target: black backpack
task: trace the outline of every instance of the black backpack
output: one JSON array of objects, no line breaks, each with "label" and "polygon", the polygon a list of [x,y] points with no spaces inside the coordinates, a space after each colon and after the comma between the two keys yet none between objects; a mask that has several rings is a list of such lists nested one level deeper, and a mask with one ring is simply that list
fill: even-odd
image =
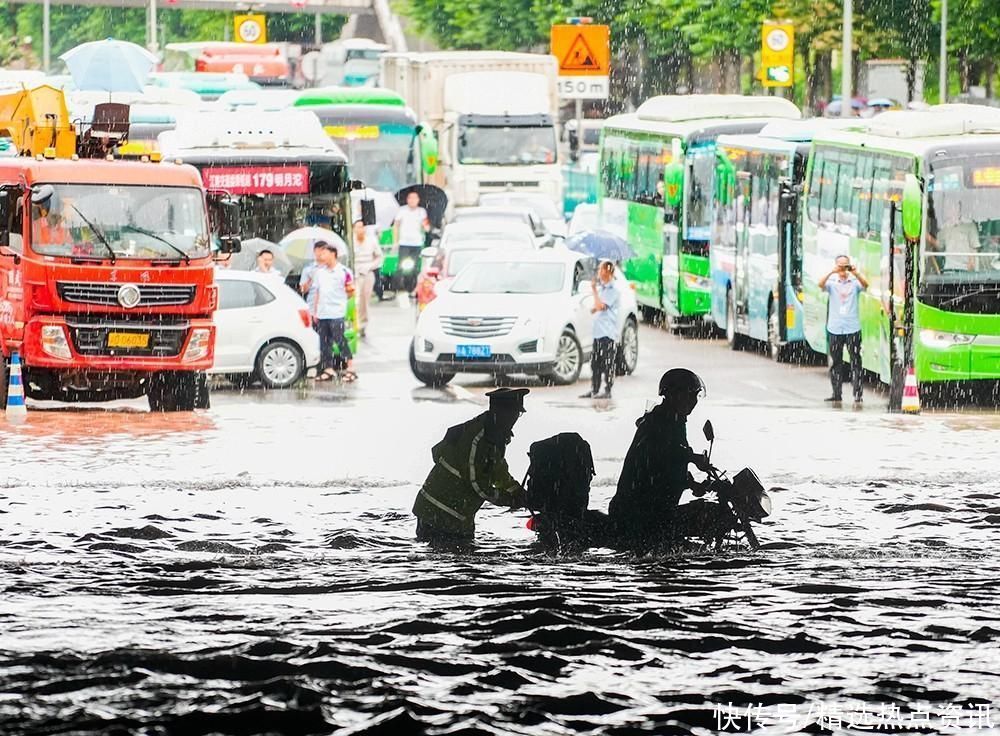
[{"label": "black backpack", "polygon": [[590,482],[596,473],[590,446],[578,433],[568,432],[535,442],[529,448],[529,465],[525,487],[527,494],[527,507],[535,512],[571,518],[582,518],[589,505]]}]

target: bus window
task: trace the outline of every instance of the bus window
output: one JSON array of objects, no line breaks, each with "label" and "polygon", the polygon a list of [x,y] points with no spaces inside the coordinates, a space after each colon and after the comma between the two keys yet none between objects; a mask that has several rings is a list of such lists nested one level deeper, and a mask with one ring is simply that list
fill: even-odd
[{"label": "bus window", "polygon": [[820,184],[819,223],[832,224],[835,220],[836,195],[839,170],[839,161],[833,159],[833,154],[827,152],[824,156]]},{"label": "bus window", "polygon": [[825,157],[825,152],[821,149],[816,152],[813,159],[810,177],[808,184],[808,193],[806,214],[812,222],[819,222],[820,208],[820,201],[822,189],[822,170]]},{"label": "bus window", "polygon": [[639,152],[638,143],[627,139],[624,143],[621,161],[621,192],[620,197],[625,200],[636,201],[637,175]]},{"label": "bus window", "polygon": [[857,237],[870,239],[869,213],[872,195],[872,181],[874,166],[874,160],[872,156],[866,153],[860,153],[858,157],[855,188],[853,200],[853,214],[856,224]]},{"label": "bus window", "polygon": [[855,197],[854,181],[857,162],[857,154],[851,151],[841,151],[840,156],[840,165],[838,170],[835,218],[835,223],[842,226],[853,234],[856,230],[856,220],[853,214],[853,201]]},{"label": "bus window", "polygon": [[706,146],[692,149],[691,156],[689,198],[687,210],[686,239],[704,241],[709,240],[712,221],[715,167],[715,147]]}]

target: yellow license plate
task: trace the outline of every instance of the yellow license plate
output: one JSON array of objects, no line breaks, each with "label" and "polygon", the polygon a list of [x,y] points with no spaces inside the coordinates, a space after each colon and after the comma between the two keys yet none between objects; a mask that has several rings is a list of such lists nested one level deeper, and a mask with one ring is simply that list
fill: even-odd
[{"label": "yellow license plate", "polygon": [[144,348],[148,347],[149,341],[149,335],[145,333],[132,333],[110,332],[108,335],[107,344],[109,348]]}]

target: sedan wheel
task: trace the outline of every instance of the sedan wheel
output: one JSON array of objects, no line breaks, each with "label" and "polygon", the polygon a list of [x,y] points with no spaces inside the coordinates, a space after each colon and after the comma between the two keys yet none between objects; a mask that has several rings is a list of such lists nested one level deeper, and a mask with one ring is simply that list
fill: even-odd
[{"label": "sedan wheel", "polygon": [[287,341],[277,341],[269,344],[264,347],[258,357],[257,364],[257,372],[264,386],[271,389],[282,389],[290,387],[300,379],[305,369],[303,358],[297,348]]},{"label": "sedan wheel", "polygon": [[568,385],[574,383],[578,380],[583,365],[583,353],[579,342],[573,332],[568,330],[563,332],[559,339],[554,364],[552,370],[547,377],[558,385]]}]

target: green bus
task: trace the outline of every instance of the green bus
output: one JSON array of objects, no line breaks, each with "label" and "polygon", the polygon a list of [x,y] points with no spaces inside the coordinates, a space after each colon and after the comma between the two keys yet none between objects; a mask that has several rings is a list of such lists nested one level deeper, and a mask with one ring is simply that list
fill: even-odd
[{"label": "green bus", "polygon": [[940,105],[927,111],[887,112],[865,124],[861,130],[828,132],[814,138],[800,210],[803,254],[805,338],[815,351],[827,353],[827,298],[817,285],[841,253],[849,256],[871,284],[860,300],[863,366],[890,386],[890,402],[898,406],[907,370],[914,369],[918,382],[925,385],[1000,379],[1000,111],[964,105]]},{"label": "green bus", "polygon": [[[437,141],[430,126],[420,124],[402,97],[390,90],[374,87],[331,87],[310,90],[301,94],[294,103],[294,107],[310,111],[317,115],[326,132],[347,155],[352,175],[363,182],[373,191],[393,194],[410,185],[423,183],[436,169],[438,152]],[[394,250],[392,227],[383,227],[380,240],[387,256],[380,271],[389,277],[396,271],[398,258]]]},{"label": "green bus", "polygon": [[601,227],[627,240],[635,255],[623,264],[626,276],[633,283],[644,317],[650,321],[662,312],[671,327],[681,327],[707,320],[712,305],[709,253],[716,206],[717,169],[728,164],[715,142],[719,134],[756,133],[772,119],[799,119],[802,115],[796,106],[783,98],[728,95],[658,96],[645,101],[636,112],[608,118],[601,134],[598,180]]}]

